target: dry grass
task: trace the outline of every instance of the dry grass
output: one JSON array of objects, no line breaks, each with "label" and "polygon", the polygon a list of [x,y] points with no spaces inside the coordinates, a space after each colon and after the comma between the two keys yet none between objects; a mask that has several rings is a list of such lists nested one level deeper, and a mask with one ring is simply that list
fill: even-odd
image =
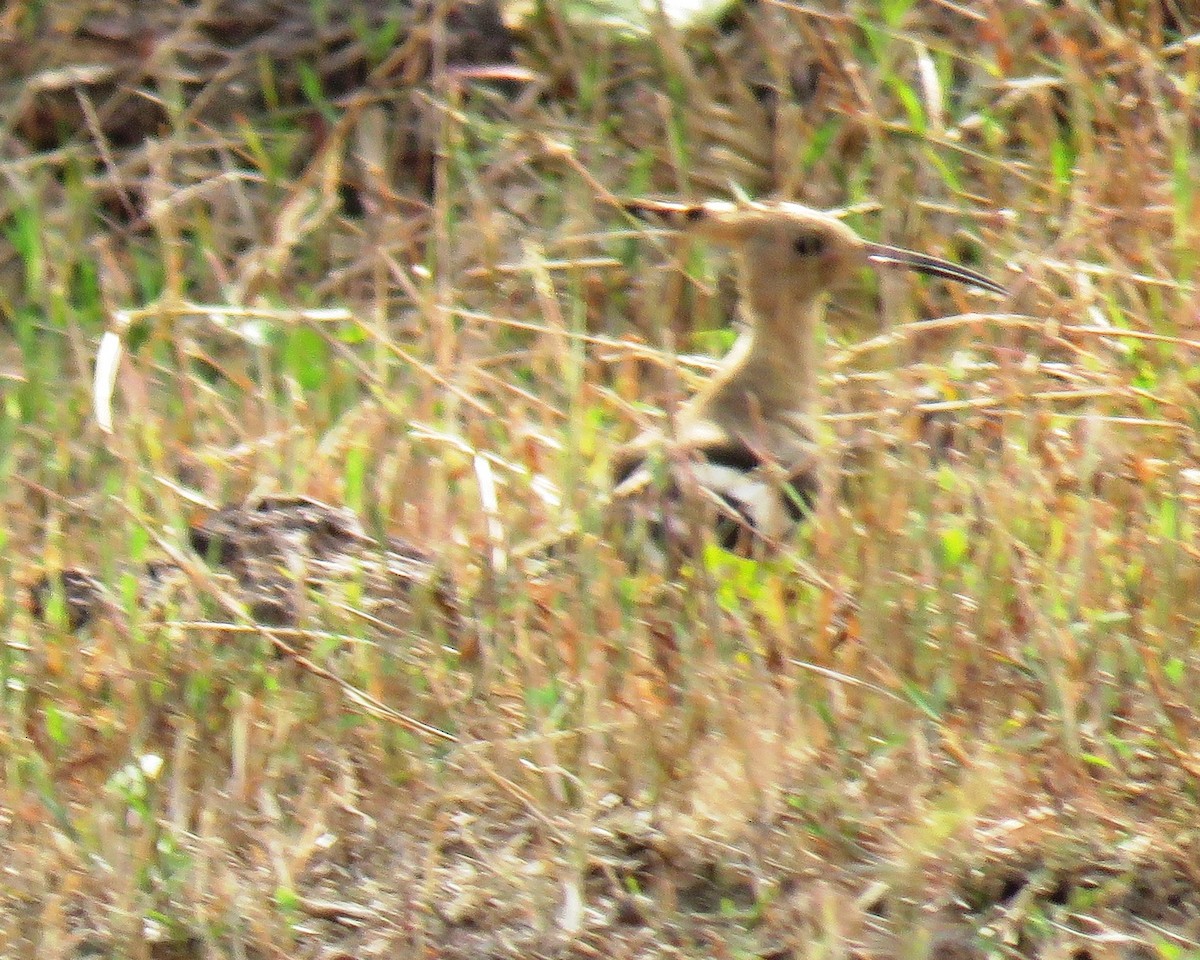
[{"label": "dry grass", "polygon": [[[197,24],[154,38],[159,57],[138,81],[164,113],[151,135],[119,142],[97,90],[40,73],[26,89],[69,90],[83,123],[38,148],[16,113],[3,124],[0,266],[0,606],[4,776],[0,785],[0,956],[157,957],[1200,957],[1196,630],[1200,619],[1196,389],[1200,379],[1197,293],[1200,22],[1187,1],[968,5],[892,3],[758,3],[712,35],[609,41],[545,15],[521,36],[517,79],[481,81],[446,63],[442,22],[358,26],[362,72],[330,94],[311,70],[273,110],[188,111],[200,93],[179,75]],[[674,584],[626,566],[597,535],[564,569],[537,572],[521,548],[563,526],[594,530],[611,450],[683,397],[728,339],[728,273],[711,252],[641,235],[605,202],[612,194],[729,195],[737,190],[844,208],[864,234],[972,263],[1012,287],[1003,315],[972,315],[982,302],[943,285],[866,278],[837,301],[829,324],[828,435],[915,436],[921,407],[952,411],[962,453],[937,466],[913,443],[867,459],[849,500],[827,499],[789,557],[758,565],[718,554]],[[385,629],[353,616],[354,591],[319,599],[300,630],[259,628],[187,545],[187,523],[223,502],[277,490],[350,505],[373,533],[404,536],[437,553],[465,599],[474,643],[458,647],[435,628]],[[64,564],[90,567],[110,589],[116,609],[79,636],[33,621],[23,587]],[[97,428],[90,395],[97,344],[128,314],[111,436]],[[161,556],[181,561],[187,581],[156,611],[138,609],[134,570]],[[221,103],[229,77],[267,83],[251,57],[205,80],[206,103]],[[13,38],[45,28],[49,8],[20,4],[0,22]]]}]

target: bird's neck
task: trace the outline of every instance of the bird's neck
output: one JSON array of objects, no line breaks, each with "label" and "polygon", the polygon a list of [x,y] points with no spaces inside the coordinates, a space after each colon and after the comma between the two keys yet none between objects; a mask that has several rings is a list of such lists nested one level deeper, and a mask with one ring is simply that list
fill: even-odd
[{"label": "bird's neck", "polygon": [[814,415],[819,365],[819,354],[816,330],[822,307],[821,296],[800,296],[777,283],[744,292],[741,303],[742,319],[747,327],[710,383],[696,398],[696,413],[717,423],[726,430],[751,430],[757,418],[769,423],[784,420],[805,422]]}]

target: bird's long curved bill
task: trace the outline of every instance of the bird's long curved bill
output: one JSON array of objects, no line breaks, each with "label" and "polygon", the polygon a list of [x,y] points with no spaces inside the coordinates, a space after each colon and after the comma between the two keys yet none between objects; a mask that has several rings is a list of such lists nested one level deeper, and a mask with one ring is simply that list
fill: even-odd
[{"label": "bird's long curved bill", "polygon": [[896,247],[873,243],[866,246],[867,259],[871,264],[882,266],[895,266],[977,287],[1004,296],[1008,292],[1005,287],[978,272],[936,257]]}]

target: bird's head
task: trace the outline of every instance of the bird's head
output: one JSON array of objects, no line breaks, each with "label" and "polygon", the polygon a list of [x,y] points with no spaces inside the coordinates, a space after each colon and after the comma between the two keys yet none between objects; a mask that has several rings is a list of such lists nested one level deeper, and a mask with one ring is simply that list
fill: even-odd
[{"label": "bird's head", "polygon": [[827,213],[790,202],[771,203],[710,201],[695,204],[648,201],[625,202],[624,209],[643,218],[656,220],[672,228],[730,247],[735,253],[747,283],[758,289],[786,288],[792,296],[815,296],[843,283],[863,267],[886,267],[907,269],[970,285],[1004,296],[1006,289],[982,274],[943,259],[900,248],[869,242],[858,236],[849,226]]}]

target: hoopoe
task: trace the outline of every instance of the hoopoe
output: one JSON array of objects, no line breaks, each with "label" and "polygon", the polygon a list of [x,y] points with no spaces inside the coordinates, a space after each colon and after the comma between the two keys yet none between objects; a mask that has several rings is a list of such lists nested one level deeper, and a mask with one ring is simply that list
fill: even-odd
[{"label": "hoopoe", "polygon": [[[641,201],[624,204],[629,212],[658,219],[685,232],[732,248],[737,270],[739,301],[744,330],[709,382],[677,412],[670,435],[650,430],[618,450],[613,465],[614,498],[624,522],[643,525],[656,542],[675,555],[689,553],[703,525],[715,529],[718,544],[745,554],[784,538],[811,510],[819,488],[814,430],[820,359],[817,332],[827,294],[863,267],[901,267],[1006,295],[1006,288],[973,270],[914,251],[865,241],[832,215],[793,203],[709,202],[690,204]],[[662,451],[661,468],[654,467],[658,451]]]}]

